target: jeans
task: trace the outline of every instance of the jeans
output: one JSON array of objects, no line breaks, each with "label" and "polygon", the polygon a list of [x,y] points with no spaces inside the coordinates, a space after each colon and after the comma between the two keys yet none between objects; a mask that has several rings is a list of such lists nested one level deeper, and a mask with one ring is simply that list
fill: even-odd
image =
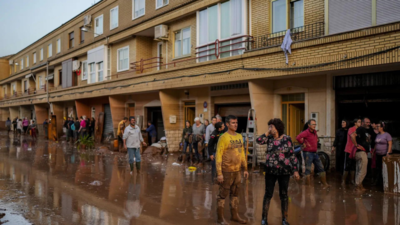
[{"label": "jeans", "polygon": [[305,162],[306,172],[305,170],[305,175],[310,175],[311,173],[311,169],[313,163],[314,165],[314,169],[315,173],[324,172],[324,168],[322,163],[317,153],[318,152],[307,152],[303,151],[303,154]]},{"label": "jeans", "polygon": [[202,159],[198,150],[198,142],[193,142],[193,148],[195,152],[195,155],[199,163],[201,160]]},{"label": "jeans", "polygon": [[184,155],[186,152],[187,147],[189,147],[189,153],[192,153],[192,145],[188,142],[187,143],[185,140],[184,145],[182,152]]},{"label": "jeans", "polygon": [[127,149],[129,156],[129,164],[133,164],[134,161],[139,162],[141,162],[140,148],[127,148]]},{"label": "jeans", "polygon": [[357,167],[356,172],[356,184],[357,186],[362,185],[362,183],[367,173],[368,161],[367,153],[364,151],[360,151],[356,152],[356,157],[355,155]]},{"label": "jeans", "polygon": [[76,130],[73,131],[74,140],[77,140],[78,135],[78,131]]}]

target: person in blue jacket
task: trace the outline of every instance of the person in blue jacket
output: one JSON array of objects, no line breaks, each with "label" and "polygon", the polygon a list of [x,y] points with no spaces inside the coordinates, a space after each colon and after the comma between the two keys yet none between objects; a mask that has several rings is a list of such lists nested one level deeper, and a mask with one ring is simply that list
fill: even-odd
[{"label": "person in blue jacket", "polygon": [[151,142],[150,145],[153,143],[156,143],[156,139],[157,135],[155,126],[153,125],[151,121],[148,121],[148,129],[147,127],[146,132],[148,132],[150,137]]}]

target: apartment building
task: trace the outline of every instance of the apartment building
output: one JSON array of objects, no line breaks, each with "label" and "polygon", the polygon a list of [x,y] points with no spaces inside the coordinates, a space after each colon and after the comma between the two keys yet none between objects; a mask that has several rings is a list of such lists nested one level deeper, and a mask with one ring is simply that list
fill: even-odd
[{"label": "apartment building", "polygon": [[[125,116],[136,116],[143,129],[148,119],[156,124],[159,136],[166,135],[171,151],[177,150],[185,120],[192,121],[197,116],[205,120],[218,113],[223,117],[232,114],[239,116],[239,132],[245,131],[247,124],[247,113],[250,108],[256,109],[258,132],[266,131],[268,119],[276,117],[282,118],[286,125],[286,133],[293,137],[300,132],[305,121],[311,118],[316,118],[320,135],[333,136],[342,119],[352,119],[357,116],[367,116],[388,121],[395,126],[400,120],[389,109],[398,99],[400,33],[400,2],[385,0],[347,1],[327,0],[102,0],[19,52],[0,59],[0,84],[2,88],[0,95],[0,120],[25,116],[35,118],[40,124],[52,114],[57,117],[58,136],[62,134],[62,118],[68,116],[78,117],[84,115],[97,119],[104,116],[104,122],[100,123],[97,131],[107,135],[116,131],[118,122]],[[292,45],[287,60],[281,48],[287,29],[291,32]]]}]

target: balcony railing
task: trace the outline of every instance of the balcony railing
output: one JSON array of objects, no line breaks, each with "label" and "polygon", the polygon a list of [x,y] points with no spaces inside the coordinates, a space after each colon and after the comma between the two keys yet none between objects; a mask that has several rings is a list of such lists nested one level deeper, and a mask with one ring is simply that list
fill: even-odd
[{"label": "balcony railing", "polygon": [[[316,23],[300,27],[290,29],[291,33],[291,37],[293,42],[305,40],[309,39],[323,36],[325,29],[324,22]],[[256,37],[253,38],[249,50],[253,50],[281,45],[283,41],[285,35],[287,31],[280,31],[282,32],[272,33]]]}]

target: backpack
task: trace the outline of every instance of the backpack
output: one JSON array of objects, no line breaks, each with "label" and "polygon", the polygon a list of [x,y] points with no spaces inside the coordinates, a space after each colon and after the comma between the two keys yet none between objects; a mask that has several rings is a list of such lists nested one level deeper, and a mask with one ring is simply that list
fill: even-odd
[{"label": "backpack", "polygon": [[73,130],[74,132],[75,128],[75,124],[72,124],[71,126],[71,130]]}]

